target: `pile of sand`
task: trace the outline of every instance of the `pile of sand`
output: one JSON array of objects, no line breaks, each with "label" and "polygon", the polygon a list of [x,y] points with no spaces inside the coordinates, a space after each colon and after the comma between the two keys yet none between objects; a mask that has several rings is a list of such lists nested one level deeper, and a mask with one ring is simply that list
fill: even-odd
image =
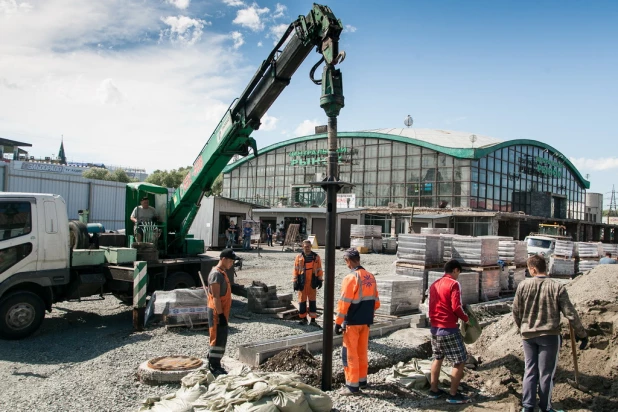
[{"label": "pile of sand", "polygon": [[[568,324],[564,318],[562,328],[563,344],[561,348],[553,395],[554,408],[564,408],[570,411],[618,411],[618,318],[618,265],[602,265],[572,281],[567,287],[570,298],[577,309],[584,325],[590,336],[590,343],[588,348],[582,351],[577,348],[580,383],[590,389],[589,393],[584,393],[570,386],[567,382],[567,378],[574,379],[573,364]],[[506,315],[501,320],[486,327],[480,339],[468,348],[481,362],[478,370],[469,372],[465,380],[472,386],[480,388],[482,393],[495,396],[504,396],[513,395],[521,397],[521,385],[524,368],[522,343],[511,315]]]}]

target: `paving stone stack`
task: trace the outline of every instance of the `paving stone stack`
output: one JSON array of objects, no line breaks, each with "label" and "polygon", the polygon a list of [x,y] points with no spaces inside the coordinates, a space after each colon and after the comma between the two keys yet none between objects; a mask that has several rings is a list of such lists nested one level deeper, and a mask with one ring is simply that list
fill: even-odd
[{"label": "paving stone stack", "polygon": [[394,275],[376,276],[377,287],[380,300],[380,307],[377,312],[382,314],[399,316],[409,314],[418,310],[422,297],[422,288],[423,280],[421,277],[417,277]]},{"label": "paving stone stack", "polygon": [[[478,303],[479,301],[479,273],[475,272],[461,272],[458,279],[461,286],[462,302],[464,305]],[[433,283],[444,275],[444,272],[440,271],[428,271],[428,284],[426,292],[427,296],[429,293],[429,288]]]},{"label": "paving stone stack", "polygon": [[515,248],[515,257],[514,264],[519,267],[520,266],[525,266],[527,262],[528,255],[527,250],[527,246],[525,241],[516,241]]},{"label": "paving stone stack", "polygon": [[599,250],[598,243],[586,242],[575,242],[575,256],[581,259],[590,258],[599,258]]},{"label": "paving stone stack", "polygon": [[395,238],[388,238],[387,240],[386,238],[386,243],[384,246],[384,252],[388,254],[395,254],[397,250],[397,239]]},{"label": "paving stone stack", "polygon": [[496,268],[494,269],[484,269],[478,272],[480,279],[480,290],[479,297],[481,301],[487,301],[499,298],[500,293],[501,289],[500,282],[500,276],[501,268]]},{"label": "paving stone stack", "polygon": [[569,258],[573,257],[574,247],[574,242],[567,240],[556,240],[555,244],[554,255]]},{"label": "paving stone stack", "polygon": [[612,257],[616,257],[618,254],[618,244],[614,244],[602,243],[601,245],[603,252],[603,257],[604,257],[606,253],[611,253]]},{"label": "paving stone stack", "polygon": [[447,262],[452,259],[452,242],[453,238],[458,237],[458,235],[445,234],[441,234],[440,236],[442,243],[442,248],[443,252],[442,253],[444,262]]},{"label": "paving stone stack", "polygon": [[578,261],[578,265],[577,272],[579,273],[594,269],[595,267],[599,265],[599,260],[597,259],[583,259]]},{"label": "paving stone stack", "polygon": [[559,276],[572,276],[575,272],[575,259],[563,259],[555,256],[551,256],[549,263],[549,274]]},{"label": "paving stone stack", "polygon": [[382,241],[381,226],[377,225],[351,225],[350,240],[350,245],[354,248],[361,246],[378,253],[382,252]]},{"label": "paving stone stack", "polygon": [[443,260],[441,252],[441,241],[440,236],[436,235],[401,234],[398,238],[398,244],[397,257],[406,261],[409,263],[419,265],[430,265],[441,264]]},{"label": "paving stone stack", "polygon": [[275,285],[269,286],[253,286],[247,287],[248,310],[254,313],[268,314],[272,314],[284,311],[292,307],[293,294],[277,294],[277,290]]},{"label": "paving stone stack", "polygon": [[516,242],[510,238],[510,240],[499,240],[499,250],[498,248],[499,255],[499,259],[505,262],[510,263],[514,263],[515,259],[515,252]]},{"label": "paving stone stack", "polygon": [[511,268],[511,270],[509,274],[510,277],[509,282],[509,289],[512,290],[516,290],[519,284],[524,280],[525,280],[525,273],[526,269],[525,267],[521,267],[519,268]]},{"label": "paving stone stack", "polygon": [[472,265],[483,266],[496,265],[499,259],[498,251],[499,243],[498,238],[484,237],[455,237],[452,241],[452,258],[458,261],[464,265]]}]

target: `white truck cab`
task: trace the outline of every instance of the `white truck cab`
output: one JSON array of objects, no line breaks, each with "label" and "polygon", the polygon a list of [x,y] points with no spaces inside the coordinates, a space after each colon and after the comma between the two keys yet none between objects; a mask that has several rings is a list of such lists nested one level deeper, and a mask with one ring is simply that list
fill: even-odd
[{"label": "white truck cab", "polygon": [[0,193],[0,320],[0,334],[8,338],[26,335],[37,329],[43,320],[45,308],[50,311],[53,299],[52,292],[55,286],[68,284],[70,280],[70,262],[69,229],[65,200],[60,196],[49,194],[15,193]]},{"label": "white truck cab", "polygon": [[548,257],[554,254],[555,244],[556,239],[551,237],[540,235],[530,235],[525,238],[527,247],[527,251],[529,256],[533,255],[538,254]]}]

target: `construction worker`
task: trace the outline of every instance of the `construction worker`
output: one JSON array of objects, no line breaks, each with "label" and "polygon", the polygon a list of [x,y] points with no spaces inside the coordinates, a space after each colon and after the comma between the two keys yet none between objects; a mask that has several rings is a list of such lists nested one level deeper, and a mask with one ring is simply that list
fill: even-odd
[{"label": "construction worker", "polygon": [[[448,403],[458,404],[471,403],[470,398],[456,391],[463,376],[465,364],[468,355],[458,323],[459,318],[466,323],[470,320],[463,308],[461,296],[461,286],[458,281],[462,268],[461,263],[453,259],[444,264],[444,275],[433,283],[429,289],[429,314],[431,325],[431,342],[433,357],[430,373],[430,387],[429,396],[434,399],[445,396]],[[438,387],[440,371],[445,357],[452,365],[450,390],[448,394]]]},{"label": "construction worker", "polygon": [[208,303],[207,311],[209,327],[210,343],[208,356],[209,366],[209,370],[215,375],[226,374],[227,372],[221,367],[221,360],[225,352],[228,334],[228,322],[230,314],[231,304],[231,286],[226,271],[232,268],[237,257],[232,249],[225,249],[221,252],[219,263],[213,268],[208,277]]},{"label": "construction worker", "polygon": [[367,387],[369,326],[373,323],[374,313],[380,306],[376,281],[374,276],[360,265],[360,253],[355,249],[349,249],[343,253],[347,267],[353,271],[343,279],[341,297],[338,302],[336,323],[334,333],[343,335],[343,342],[342,355],[346,385],[340,391],[340,395],[360,395],[362,389]]},{"label": "construction worker", "polygon": [[[303,240],[302,245],[303,251],[295,259],[293,273],[293,287],[294,291],[298,291],[300,324],[305,325],[310,324],[314,326],[318,326],[315,318],[317,317],[316,290],[321,288],[323,284],[323,274],[321,258],[318,254],[312,251],[312,243],[308,240]],[[307,301],[309,301],[309,312],[310,322],[307,321]]]},{"label": "construction worker", "polygon": [[588,344],[588,336],[576,310],[570,300],[565,285],[551,279],[546,273],[546,262],[544,256],[534,255],[527,259],[527,266],[532,277],[521,282],[517,288],[512,309],[513,318],[522,336],[525,365],[522,393],[522,412],[534,412],[537,402],[537,391],[539,396],[538,408],[542,412],[558,412],[552,408],[551,399],[561,340],[561,313],[568,320],[573,328],[570,333],[576,333],[575,340],[581,342],[579,346],[580,350],[585,349]]}]

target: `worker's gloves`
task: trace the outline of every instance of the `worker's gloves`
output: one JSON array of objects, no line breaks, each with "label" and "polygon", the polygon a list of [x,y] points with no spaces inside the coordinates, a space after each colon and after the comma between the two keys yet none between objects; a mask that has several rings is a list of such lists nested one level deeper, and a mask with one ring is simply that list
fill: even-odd
[{"label": "worker's gloves", "polygon": [[293,290],[296,291],[297,291],[301,290],[299,286],[299,282],[296,280],[294,281],[293,282]]},{"label": "worker's gloves", "polygon": [[311,283],[311,287],[314,289],[319,289],[321,288],[323,284],[323,280],[316,277],[312,277]]},{"label": "worker's gloves", "polygon": [[228,326],[228,322],[224,314],[219,314],[218,318],[218,322],[219,326],[225,327]]},{"label": "worker's gloves", "polygon": [[336,335],[340,335],[342,334],[344,330],[342,326],[343,325],[340,325],[336,324],[334,328],[334,332]]},{"label": "worker's gloves", "polygon": [[579,346],[580,351],[581,350],[584,350],[587,346],[589,342],[589,341],[588,337],[580,338],[577,335],[575,339],[577,343],[578,342],[581,342]]}]

